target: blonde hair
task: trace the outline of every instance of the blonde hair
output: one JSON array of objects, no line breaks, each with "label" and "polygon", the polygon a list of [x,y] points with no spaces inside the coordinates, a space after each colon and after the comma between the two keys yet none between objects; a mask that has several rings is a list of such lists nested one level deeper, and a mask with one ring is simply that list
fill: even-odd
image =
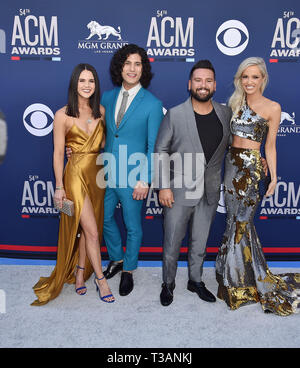
[{"label": "blonde hair", "polygon": [[268,82],[268,74],[265,62],[261,57],[249,57],[243,61],[239,66],[237,71],[234,77],[234,81],[235,91],[231,96],[229,100],[229,105],[235,115],[239,111],[241,107],[245,102],[246,95],[241,83],[241,79],[242,75],[246,68],[250,66],[258,66],[260,70],[263,77],[263,82],[261,88],[261,92],[262,94]]}]

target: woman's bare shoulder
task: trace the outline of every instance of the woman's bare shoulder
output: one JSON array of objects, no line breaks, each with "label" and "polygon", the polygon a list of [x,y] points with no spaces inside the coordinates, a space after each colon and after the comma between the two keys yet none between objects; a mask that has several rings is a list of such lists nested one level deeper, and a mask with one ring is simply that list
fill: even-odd
[{"label": "woman's bare shoulder", "polygon": [[55,115],[55,119],[64,120],[66,120],[68,116],[67,117],[66,110],[66,106],[64,106],[62,107],[56,111]]},{"label": "woman's bare shoulder", "polygon": [[274,113],[280,113],[281,111],[281,107],[279,103],[268,98],[264,98],[265,108],[268,109],[269,112]]}]

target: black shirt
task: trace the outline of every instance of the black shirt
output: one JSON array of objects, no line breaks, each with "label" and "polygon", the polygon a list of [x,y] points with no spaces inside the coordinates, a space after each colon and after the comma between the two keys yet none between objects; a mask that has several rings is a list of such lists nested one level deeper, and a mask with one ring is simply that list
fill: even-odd
[{"label": "black shirt", "polygon": [[207,164],[211,158],[219,145],[222,139],[223,135],[223,128],[221,123],[214,109],[210,113],[205,115],[201,115],[195,112],[196,122],[200,140],[203,148],[204,153],[206,160]]}]

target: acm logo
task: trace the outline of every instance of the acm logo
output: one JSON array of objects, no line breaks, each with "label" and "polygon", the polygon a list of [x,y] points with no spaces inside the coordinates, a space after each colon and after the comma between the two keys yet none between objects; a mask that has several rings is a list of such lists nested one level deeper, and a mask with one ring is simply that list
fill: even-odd
[{"label": "acm logo", "polygon": [[29,175],[28,180],[24,181],[21,206],[22,206],[21,213],[22,215],[26,214],[28,215],[41,217],[51,215],[57,215],[58,211],[53,207],[53,199],[54,191],[53,184],[51,180],[40,180],[39,175]]},{"label": "acm logo", "polygon": [[11,44],[12,48],[11,55],[60,55],[60,50],[58,42],[58,21],[57,16],[51,16],[50,20],[43,16],[35,16],[31,14],[26,16],[15,15],[12,33],[12,39]]},{"label": "acm logo", "polygon": [[168,15],[166,10],[161,18],[162,13],[159,16],[153,17],[152,16],[147,39],[147,53],[149,57],[162,56],[195,56],[194,41],[194,17],[189,17],[186,19],[182,17],[172,17]]},{"label": "acm logo", "polygon": [[275,28],[271,45],[271,50],[270,57],[283,58],[298,58],[300,55],[300,19],[295,16],[295,11],[284,11],[282,17],[277,19],[277,22]]}]

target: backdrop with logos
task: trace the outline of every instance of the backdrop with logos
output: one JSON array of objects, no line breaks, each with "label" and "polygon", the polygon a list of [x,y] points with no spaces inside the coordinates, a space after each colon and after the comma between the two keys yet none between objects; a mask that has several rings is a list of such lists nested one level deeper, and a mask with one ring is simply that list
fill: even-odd
[{"label": "backdrop with logos", "polygon": [[[53,140],[52,133],[54,112],[66,103],[68,83],[73,68],[77,63],[86,62],[92,64],[99,74],[102,92],[112,88],[109,72],[109,64],[113,53],[127,43],[135,43],[147,50],[154,74],[149,90],[162,100],[165,110],[184,101],[188,97],[187,85],[189,72],[193,64],[200,59],[211,59],[216,69],[217,89],[214,99],[225,104],[233,90],[233,76],[240,62],[248,56],[262,56],[266,62],[270,78],[265,95],[281,104],[282,113],[277,142],[278,154],[278,185],[274,196],[263,200],[257,211],[255,224],[268,260],[300,261],[299,227],[300,223],[300,172],[299,168],[300,120],[299,90],[300,80],[300,3],[296,0],[265,2],[254,0],[250,4],[235,0],[223,2],[212,0],[208,2],[187,0],[141,2],[136,0],[105,2],[92,0],[87,3],[77,0],[71,2],[26,0],[6,1],[0,4],[0,61],[1,65],[0,82],[1,93],[0,104],[0,175],[1,179],[0,202],[0,256],[14,258],[56,259],[59,217],[52,200],[54,180],[52,164]],[[162,209],[159,204],[156,192],[151,190],[144,203],[143,212],[144,235],[140,255],[140,260],[160,260],[162,255]],[[224,231],[226,215],[221,191],[219,206],[207,243],[207,260],[214,260]],[[185,260],[189,242],[186,236],[181,251],[181,260]],[[120,207],[115,213],[125,236]],[[105,242],[102,248],[105,259]]]}]

